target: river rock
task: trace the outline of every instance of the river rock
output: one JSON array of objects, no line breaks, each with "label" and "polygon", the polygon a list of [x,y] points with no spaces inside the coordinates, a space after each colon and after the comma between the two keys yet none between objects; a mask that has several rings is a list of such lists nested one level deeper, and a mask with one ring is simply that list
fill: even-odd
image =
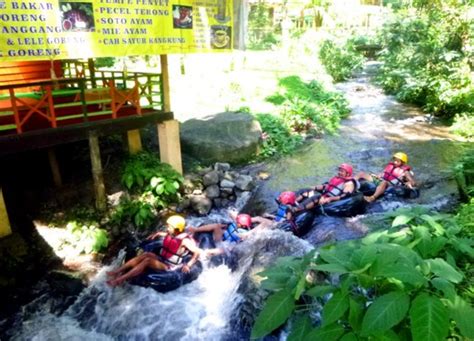
[{"label": "river rock", "polygon": [[235,183],[229,180],[225,179],[223,179],[220,183],[220,187],[223,188],[229,188],[231,189],[235,187]]},{"label": "river rock", "polygon": [[202,119],[192,119],[185,122],[181,125],[181,144],[184,152],[204,162],[224,162],[239,163],[249,160],[257,154],[262,132],[260,125],[250,114],[242,113],[225,112],[213,116],[209,116]]},{"label": "river rock", "polygon": [[216,198],[220,196],[220,190],[218,185],[212,185],[208,187],[207,187],[204,192],[207,197],[213,199],[211,198]]},{"label": "river rock", "polygon": [[210,199],[203,195],[195,195],[190,197],[191,205],[194,211],[201,215],[207,215],[211,209],[212,207],[212,202]]},{"label": "river rock", "polygon": [[185,175],[183,183],[184,192],[185,194],[189,194],[193,193],[194,190],[203,190],[204,188],[202,183],[202,179],[198,175],[192,174],[188,175]]},{"label": "river rock", "polygon": [[229,168],[231,167],[229,163],[222,163],[217,162],[214,166],[214,170],[219,171],[225,172],[231,169]]},{"label": "river rock", "polygon": [[235,184],[237,188],[243,191],[248,191],[254,188],[254,184],[253,179],[251,176],[247,175],[239,175],[235,181]]},{"label": "river rock", "polygon": [[219,180],[219,172],[217,171],[212,171],[208,173],[206,173],[203,177],[203,183],[205,187],[212,185],[218,184]]}]

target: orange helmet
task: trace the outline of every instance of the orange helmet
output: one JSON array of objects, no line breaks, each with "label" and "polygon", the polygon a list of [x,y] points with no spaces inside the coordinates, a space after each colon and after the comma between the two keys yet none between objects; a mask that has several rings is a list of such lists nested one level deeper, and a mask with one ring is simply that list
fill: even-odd
[{"label": "orange helmet", "polygon": [[278,202],[284,205],[295,205],[296,201],[296,194],[293,192],[289,191],[285,191],[280,194],[278,198]]},{"label": "orange helmet", "polygon": [[250,228],[252,224],[251,220],[251,216],[247,214],[239,214],[236,218],[236,220],[237,224],[243,227]]},{"label": "orange helmet", "polygon": [[343,164],[339,165],[338,169],[342,169],[346,171],[348,174],[348,176],[352,176],[353,172],[353,167],[351,165],[346,163],[341,163]]}]

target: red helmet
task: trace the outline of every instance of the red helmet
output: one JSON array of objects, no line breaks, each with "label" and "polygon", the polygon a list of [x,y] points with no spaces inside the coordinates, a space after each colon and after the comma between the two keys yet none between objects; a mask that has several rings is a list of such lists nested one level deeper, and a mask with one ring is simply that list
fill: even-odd
[{"label": "red helmet", "polygon": [[279,195],[278,200],[281,204],[286,205],[295,205],[296,201],[296,195],[294,192],[288,191],[284,191],[286,192],[283,192]]},{"label": "red helmet", "polygon": [[348,174],[348,176],[352,176],[353,172],[353,167],[350,165],[346,163],[341,163],[343,164],[339,165],[338,169],[342,169],[346,171]]},{"label": "red helmet", "polygon": [[252,224],[251,220],[251,216],[247,214],[240,214],[236,217],[236,221],[238,225],[248,228],[250,228]]}]

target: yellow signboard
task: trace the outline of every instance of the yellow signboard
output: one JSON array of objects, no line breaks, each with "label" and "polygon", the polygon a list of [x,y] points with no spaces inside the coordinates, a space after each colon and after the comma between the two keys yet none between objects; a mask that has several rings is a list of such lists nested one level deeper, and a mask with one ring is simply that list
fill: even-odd
[{"label": "yellow signboard", "polygon": [[211,52],[231,50],[233,29],[232,10],[232,0],[48,0],[27,0],[23,1],[9,0],[0,0],[0,61],[34,60],[124,56],[129,55],[150,55],[174,53]]}]

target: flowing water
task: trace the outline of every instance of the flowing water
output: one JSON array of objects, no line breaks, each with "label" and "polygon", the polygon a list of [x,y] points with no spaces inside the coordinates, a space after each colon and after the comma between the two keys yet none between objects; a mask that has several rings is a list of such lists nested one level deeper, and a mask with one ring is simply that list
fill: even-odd
[{"label": "flowing water", "polygon": [[[66,311],[58,315],[51,313],[52,297],[43,297],[25,307],[11,330],[5,334],[8,339],[19,340],[234,340],[247,340],[252,323],[265,295],[258,288],[258,272],[281,255],[302,255],[317,245],[329,240],[341,240],[361,237],[368,232],[368,222],[377,222],[383,212],[418,203],[438,210],[448,207],[456,202],[456,186],[450,174],[450,168],[460,155],[462,144],[454,140],[445,128],[434,123],[430,117],[416,108],[398,103],[369,82],[372,70],[377,66],[369,64],[363,73],[353,80],[339,85],[339,89],[346,94],[353,112],[343,124],[340,134],[312,142],[296,154],[268,165],[267,170],[272,176],[260,186],[251,204],[254,211],[259,207],[269,211],[274,208],[274,199],[279,191],[300,188],[321,183],[335,174],[337,165],[343,162],[353,163],[356,170],[379,172],[395,151],[406,151],[422,188],[421,197],[413,201],[399,200],[381,200],[370,207],[365,215],[352,218],[319,217],[317,227],[309,232],[304,241],[286,232],[274,230],[263,231],[235,247],[234,252],[238,255],[239,265],[234,272],[225,266],[211,267],[205,264],[205,269],[197,280],[172,292],[162,294],[150,289],[127,285],[113,289],[105,285],[105,273],[110,267],[102,269],[92,283]],[[221,211],[207,218],[192,218],[192,224],[226,219]]]}]

